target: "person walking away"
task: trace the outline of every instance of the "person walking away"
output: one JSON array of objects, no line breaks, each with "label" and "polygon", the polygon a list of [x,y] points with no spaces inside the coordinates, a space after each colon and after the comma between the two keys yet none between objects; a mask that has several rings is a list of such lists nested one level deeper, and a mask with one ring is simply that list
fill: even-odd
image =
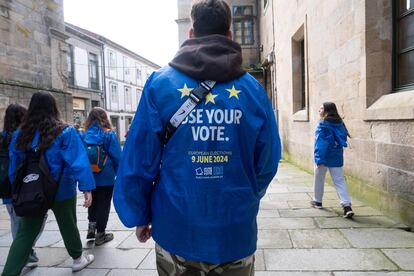
[{"label": "person walking away", "polygon": [[[121,159],[114,190],[114,204],[121,221],[128,227],[136,227],[136,234],[140,242],[145,242],[152,236],[156,243],[156,262],[159,275],[234,275],[245,276],[254,274],[254,256],[257,240],[257,225],[256,221],[260,200],[265,194],[267,188],[276,173],[281,154],[280,140],[271,104],[265,91],[256,79],[242,69],[241,47],[231,39],[231,12],[227,2],[220,0],[203,0],[194,2],[191,10],[192,28],[189,33],[190,39],[184,42],[176,56],[169,65],[152,74],[147,81],[133,122],[130,128]],[[189,112],[180,125],[174,126],[175,119]]]},{"label": "person walking away", "polygon": [[351,138],[345,125],[337,110],[335,103],[331,102],[326,102],[320,107],[319,112],[320,120],[315,132],[314,157],[315,164],[314,185],[314,199],[311,201],[311,205],[316,208],[322,208],[322,202],[324,190],[325,177],[328,169],[330,173],[340,200],[340,203],[343,208],[345,218],[352,218],[354,213],[351,207],[351,201],[344,176],[343,167],[343,148],[347,146],[347,137]]},{"label": "person walking away", "polygon": [[[51,176],[59,184],[52,210],[54,214],[67,251],[73,259],[72,271],[79,271],[94,261],[94,255],[82,253],[82,245],[76,223],[76,181],[79,188],[84,194],[85,199],[84,206],[89,207],[92,200],[91,190],[95,189],[95,184],[86,153],[78,134],[74,128],[70,127],[61,120],[54,97],[49,92],[37,92],[32,96],[28,110],[20,127],[15,131],[9,148],[10,152],[9,178],[14,186],[15,176],[20,166],[27,157],[40,152],[45,160]],[[44,214],[31,217],[22,217],[16,236],[12,243],[2,275],[6,276],[13,275],[19,275],[29,256],[35,239],[38,235],[44,219]],[[25,182],[35,181],[37,177],[33,176]]]},{"label": "person walking away", "polygon": [[[11,192],[11,184],[8,176],[9,152],[9,146],[14,132],[21,123],[26,112],[26,108],[18,104],[10,104],[7,108],[5,113],[3,130],[0,134],[0,196],[3,202],[6,206],[6,208],[10,217],[11,230],[12,238],[15,239],[19,224],[20,218],[16,214],[12,205]],[[39,261],[36,253],[33,248],[28,259],[28,263],[35,263]],[[39,235],[36,240],[39,238],[43,230],[47,216],[46,215]]]},{"label": "person walking away", "polygon": [[101,245],[114,239],[113,234],[105,232],[109,216],[113,192],[113,188],[118,167],[121,151],[121,147],[116,134],[113,130],[105,110],[99,107],[94,107],[90,113],[85,123],[86,132],[82,135],[82,139],[86,147],[89,159],[91,164],[96,186],[96,189],[92,191],[93,203],[88,209],[88,217],[89,223],[88,228],[87,239],[95,239],[95,245]]}]

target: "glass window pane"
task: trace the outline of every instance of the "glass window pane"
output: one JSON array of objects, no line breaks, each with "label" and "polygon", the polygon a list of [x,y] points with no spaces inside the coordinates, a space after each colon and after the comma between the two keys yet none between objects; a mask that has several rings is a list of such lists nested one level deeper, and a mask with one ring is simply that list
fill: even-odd
[{"label": "glass window pane", "polygon": [[253,7],[251,6],[245,6],[244,8],[243,15],[253,15]]},{"label": "glass window pane", "polygon": [[400,20],[399,25],[399,49],[401,50],[409,47],[413,47],[414,45],[414,14],[405,17]]},{"label": "glass window pane", "polygon": [[238,6],[234,6],[233,9],[233,16],[241,16],[243,11],[242,7]]},{"label": "glass window pane", "polygon": [[414,51],[411,51],[400,55],[398,59],[398,84],[399,86],[403,86],[407,85],[414,84]]},{"label": "glass window pane", "polygon": [[399,0],[399,14],[402,14],[409,10],[410,10],[414,9],[414,0]]}]

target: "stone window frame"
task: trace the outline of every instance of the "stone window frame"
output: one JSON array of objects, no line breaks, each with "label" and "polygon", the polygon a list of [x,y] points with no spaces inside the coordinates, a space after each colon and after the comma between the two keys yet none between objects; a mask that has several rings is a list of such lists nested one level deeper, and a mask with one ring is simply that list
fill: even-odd
[{"label": "stone window frame", "polygon": [[[394,1],[383,0],[381,4],[374,1],[365,1],[365,15],[366,29],[365,33],[366,49],[365,64],[366,68],[365,85],[365,104],[364,121],[414,120],[414,88],[409,88],[403,91],[395,89],[393,85],[393,56],[394,52],[393,37],[389,40],[385,40],[378,35],[380,27],[382,32],[386,31],[394,36],[393,32],[395,23],[393,22],[395,9]],[[379,4],[384,6],[382,11],[377,8]],[[383,25],[377,23],[380,17]],[[383,12],[382,16],[379,12]]]},{"label": "stone window frame", "polygon": [[[68,81],[68,85],[70,86],[74,86],[75,84],[75,73],[74,54],[74,47],[72,44],[68,44],[67,51],[67,60],[68,70],[67,68],[68,75],[67,79]],[[69,65],[69,61],[70,59],[70,63]],[[68,69],[70,68],[71,70]]]},{"label": "stone window frame", "polygon": [[309,82],[308,59],[308,44],[306,26],[306,20],[297,30],[291,39],[292,67],[292,117],[293,121],[302,122],[309,122]]},{"label": "stone window frame", "polygon": [[[99,58],[97,53],[92,52],[88,52],[88,63],[89,83],[89,87],[90,89],[99,90],[100,88],[100,84],[99,77],[100,79],[99,68]],[[96,78],[93,78],[93,73],[95,74]],[[93,69],[93,65],[95,65],[94,71]]]},{"label": "stone window frame", "polygon": [[[254,45],[255,43],[255,33],[254,28],[255,24],[254,7],[251,5],[235,5],[232,7],[233,15],[233,39],[241,45]],[[251,25],[251,31],[247,37],[245,34],[245,28],[244,23],[245,23],[250,21]],[[238,39],[236,27],[236,23],[240,23],[241,29],[241,34],[239,42]],[[247,9],[251,10],[251,14],[244,14],[244,9],[248,10]],[[241,14],[237,14],[237,9],[241,9]],[[251,38],[251,42],[249,39],[247,38]]]}]

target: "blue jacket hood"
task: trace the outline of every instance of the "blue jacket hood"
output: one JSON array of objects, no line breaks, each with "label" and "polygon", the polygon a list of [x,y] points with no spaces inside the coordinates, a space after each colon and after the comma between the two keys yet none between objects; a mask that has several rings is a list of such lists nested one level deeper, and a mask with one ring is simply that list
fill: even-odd
[{"label": "blue jacket hood", "polygon": [[103,144],[105,140],[105,131],[99,127],[100,126],[96,123],[94,123],[87,129],[84,135],[84,139],[85,143],[90,144]]}]

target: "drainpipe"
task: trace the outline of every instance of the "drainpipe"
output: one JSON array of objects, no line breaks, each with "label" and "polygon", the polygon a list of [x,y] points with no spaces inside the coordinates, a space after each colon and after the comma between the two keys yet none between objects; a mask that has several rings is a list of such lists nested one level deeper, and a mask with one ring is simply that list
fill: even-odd
[{"label": "drainpipe", "polygon": [[261,44],[260,27],[260,23],[259,8],[260,8],[259,4],[259,0],[257,0],[255,1],[256,9],[256,23],[257,41],[257,45],[256,52],[258,64],[261,64]]},{"label": "drainpipe", "polygon": [[102,81],[103,97],[103,101],[104,109],[106,109],[107,108],[106,103],[106,79],[105,62],[105,50],[103,42],[101,47],[102,49]]}]

